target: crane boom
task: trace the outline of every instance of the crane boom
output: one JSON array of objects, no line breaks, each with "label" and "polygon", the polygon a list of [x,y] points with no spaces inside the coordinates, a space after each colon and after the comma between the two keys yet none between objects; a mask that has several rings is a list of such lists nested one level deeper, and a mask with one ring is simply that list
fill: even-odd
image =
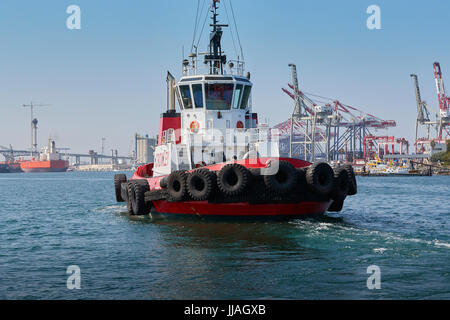
[{"label": "crane boom", "polygon": [[450,103],[450,97],[447,97],[446,95],[444,83],[442,75],[441,67],[439,62],[435,62],[433,66],[434,68],[435,78],[437,91],[440,110],[441,116],[442,118],[446,118],[450,117],[450,109],[449,111]]}]

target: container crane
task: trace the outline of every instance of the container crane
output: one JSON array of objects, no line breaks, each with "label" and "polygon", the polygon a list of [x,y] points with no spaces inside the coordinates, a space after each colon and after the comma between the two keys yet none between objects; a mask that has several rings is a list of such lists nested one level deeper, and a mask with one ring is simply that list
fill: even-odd
[{"label": "container crane", "polygon": [[[291,68],[293,84],[287,84],[293,92],[288,89],[282,88],[282,91],[295,101],[294,115],[291,119],[276,126],[283,133],[287,135],[286,130],[289,125],[290,129],[289,138],[290,151],[290,155],[294,149],[296,154],[304,153],[304,160],[314,159],[315,154],[314,149],[323,154],[327,161],[335,160],[339,160],[339,155],[349,150],[352,162],[356,157],[363,157],[364,137],[372,134],[368,129],[385,129],[396,126],[396,122],[392,120],[384,120],[373,115],[364,112],[351,106],[346,105],[335,99],[328,98],[304,92],[299,89],[295,65],[289,65]],[[322,100],[330,100],[330,102],[317,102],[308,96],[320,98]],[[303,116],[294,116],[299,112],[303,113]],[[304,143],[304,151],[299,148]]]},{"label": "container crane", "polygon": [[439,62],[435,62],[433,65],[436,85],[437,92],[440,112],[440,121],[438,131],[439,136],[439,140],[442,141],[443,139],[443,131],[446,131],[447,135],[450,135],[447,128],[450,124],[450,98],[446,94],[441,68]]},{"label": "container crane", "polygon": [[[426,102],[422,101],[419,84],[418,77],[415,73],[410,75],[414,81],[414,86],[416,98],[417,110],[417,116],[415,132],[415,153],[417,154],[419,150],[419,146],[425,141],[430,141],[430,131],[432,126],[437,126],[439,122],[435,121],[431,121],[429,108]],[[426,126],[427,138],[419,138],[419,126]]]}]

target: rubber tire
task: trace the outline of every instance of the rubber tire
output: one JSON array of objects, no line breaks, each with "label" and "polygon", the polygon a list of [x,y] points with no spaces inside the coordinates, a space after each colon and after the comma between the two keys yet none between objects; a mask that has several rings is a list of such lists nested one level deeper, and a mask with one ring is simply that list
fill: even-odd
[{"label": "rubber tire", "polygon": [[187,178],[187,173],[184,171],[173,171],[169,176],[167,183],[167,188],[171,201],[182,201],[186,198],[187,192],[187,186],[186,182]]},{"label": "rubber tire", "polygon": [[334,187],[332,192],[331,192],[330,196],[333,200],[340,201],[344,201],[348,194],[350,186],[349,174],[346,168],[342,167],[337,167],[334,171]]},{"label": "rubber tire", "polygon": [[344,202],[344,200],[334,200],[333,202],[327,211],[330,212],[341,212],[343,208]]},{"label": "rubber tire", "polygon": [[217,176],[217,184],[220,191],[225,195],[230,197],[237,196],[241,194],[245,191],[248,186],[250,178],[250,174],[248,170],[244,166],[237,164],[228,164],[221,169]]},{"label": "rubber tire", "polygon": [[132,211],[132,215],[137,216],[146,215],[150,213],[151,206],[150,208],[145,201],[145,192],[149,191],[148,182],[145,180],[140,181],[134,180],[129,186],[129,198],[131,203]]},{"label": "rubber tire", "polygon": [[196,170],[189,175],[186,182],[187,184],[187,189],[190,196],[193,200],[198,201],[204,201],[208,200],[213,192],[215,184],[215,175],[208,170],[200,169],[201,170]]},{"label": "rubber tire", "polygon": [[357,194],[357,183],[354,171],[352,166],[351,165],[347,165],[343,167],[347,170],[349,177],[350,185],[348,193],[349,196],[352,196]]},{"label": "rubber tire", "polygon": [[122,189],[121,188],[122,183],[126,183],[127,182],[127,178],[125,174],[118,174],[114,176],[114,184],[116,200],[118,202],[125,202],[125,198],[124,200],[121,194]]},{"label": "rubber tire", "polygon": [[167,189],[168,185],[168,176],[163,178],[159,181],[159,183],[161,188],[166,189]]},{"label": "rubber tire", "polygon": [[128,201],[128,182],[126,182],[121,184],[121,196],[125,203],[126,202]]},{"label": "rubber tire", "polygon": [[278,171],[275,175],[268,175],[264,176],[264,182],[267,188],[275,192],[280,194],[284,194],[290,192],[296,186],[297,182],[297,172],[294,166],[290,163],[286,161],[280,161]]},{"label": "rubber tire", "polygon": [[127,184],[127,190],[128,194],[127,201],[127,210],[128,214],[132,215],[133,213],[132,201],[131,200],[133,196],[134,198],[134,185],[135,181],[128,181]]},{"label": "rubber tire", "polygon": [[261,175],[261,168],[252,168],[248,169],[250,173],[250,176],[254,178],[260,177]]},{"label": "rubber tire", "polygon": [[299,168],[301,169],[296,169],[297,171],[297,184],[298,188],[302,191],[306,191],[308,186],[307,182],[306,177],[307,168]]},{"label": "rubber tire", "polygon": [[317,162],[312,165],[307,169],[306,178],[308,185],[312,190],[322,195],[328,195],[333,190],[334,184],[334,174],[333,170],[327,163],[321,162]]}]

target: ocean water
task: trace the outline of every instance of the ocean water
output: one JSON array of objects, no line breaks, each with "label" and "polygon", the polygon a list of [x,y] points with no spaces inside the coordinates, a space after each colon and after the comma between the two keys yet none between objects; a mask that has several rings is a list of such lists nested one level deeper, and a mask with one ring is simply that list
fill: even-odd
[{"label": "ocean water", "polygon": [[[358,178],[359,194],[347,199],[342,212],[312,219],[277,222],[256,222],[159,220],[153,221],[149,218],[131,218],[124,214],[125,206],[114,202],[113,173],[71,173],[46,174],[0,174],[0,299],[450,299],[450,177],[414,177]],[[69,290],[67,268],[73,265],[80,267],[80,289]],[[380,289],[369,290],[367,268],[374,265],[380,269]]]}]

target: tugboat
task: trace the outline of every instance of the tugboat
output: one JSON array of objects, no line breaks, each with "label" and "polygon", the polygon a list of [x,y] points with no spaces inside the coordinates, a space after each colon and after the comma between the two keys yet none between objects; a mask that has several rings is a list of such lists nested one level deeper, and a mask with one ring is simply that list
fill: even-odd
[{"label": "tugboat", "polygon": [[[266,125],[258,122],[258,115],[252,111],[250,73],[244,74],[244,61],[229,61],[222,50],[221,41],[225,25],[218,24],[217,0],[213,0],[211,5],[212,19],[209,49],[207,53],[192,53],[183,62],[183,75],[177,83],[169,71],[167,77],[167,110],[161,116],[154,162],[139,167],[129,181],[123,173],[114,176],[115,195],[118,202],[126,202],[129,215],[212,217],[262,218],[294,218],[341,211],[346,197],[357,193],[357,185],[353,168],[349,166],[332,167],[324,162],[311,163],[297,159],[280,157],[277,134]],[[204,71],[198,61],[198,55],[204,55]],[[175,97],[181,110],[176,112]]]}]

